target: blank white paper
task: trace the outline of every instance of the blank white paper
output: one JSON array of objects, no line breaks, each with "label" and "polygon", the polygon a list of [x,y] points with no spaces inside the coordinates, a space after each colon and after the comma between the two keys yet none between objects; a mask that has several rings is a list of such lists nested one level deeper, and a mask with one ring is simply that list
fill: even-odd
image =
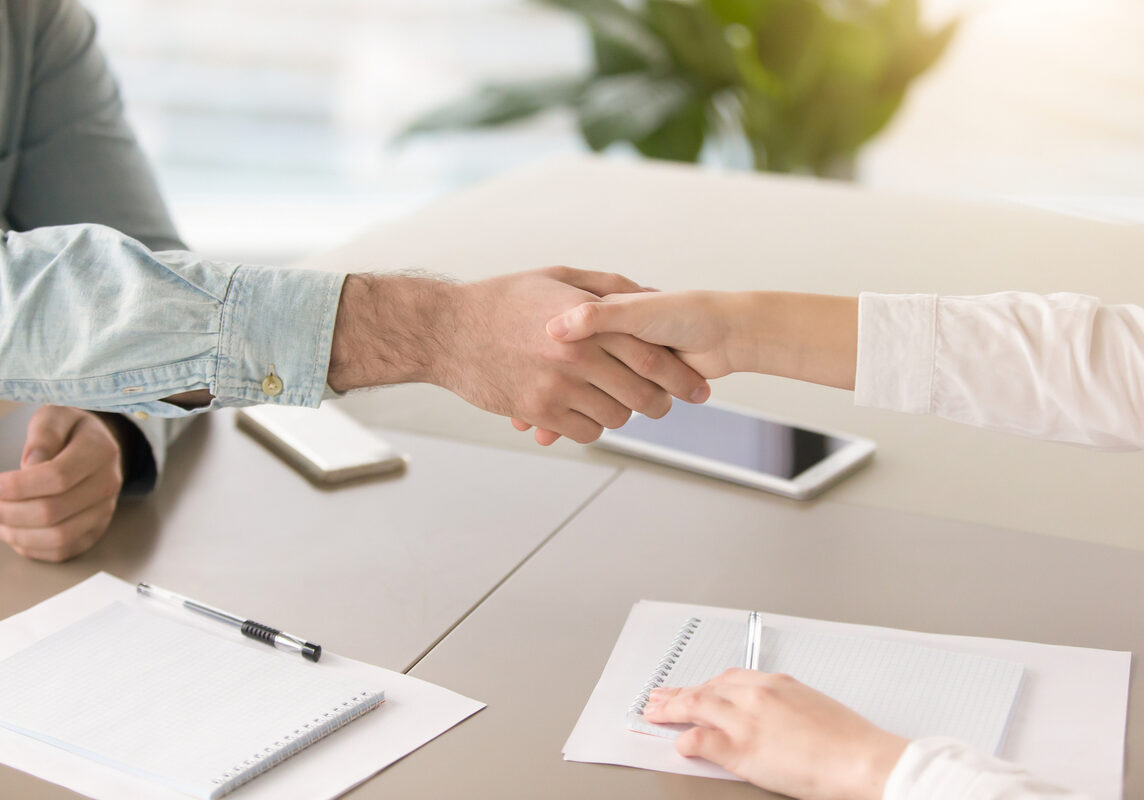
[{"label": "blank white paper", "polygon": [[[353,685],[384,686],[386,703],[236,790],[234,800],[319,800],[336,797],[483,708],[483,704],[430,683],[403,674],[348,659],[326,651],[319,666]],[[71,753],[47,743],[0,727],[0,762],[99,800],[185,800],[186,795],[125,771]],[[26,611],[0,622],[0,658],[11,656],[113,602],[154,606],[154,602],[137,599],[133,585],[101,573]],[[218,624],[178,610],[174,615],[187,617],[187,624],[215,636]],[[237,637],[236,645],[262,652],[266,646]]]},{"label": "blank white paper", "polygon": [[339,720],[377,705],[385,696],[381,687],[356,682],[295,656],[267,648],[258,651],[226,638],[226,627],[216,635],[116,602],[0,662],[0,725],[72,752],[200,798],[212,798],[239,775],[264,771],[266,763]]}]

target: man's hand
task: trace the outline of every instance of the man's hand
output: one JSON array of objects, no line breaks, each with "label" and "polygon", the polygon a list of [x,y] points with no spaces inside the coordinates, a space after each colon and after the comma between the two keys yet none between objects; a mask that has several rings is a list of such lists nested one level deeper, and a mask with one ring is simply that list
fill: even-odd
[{"label": "man's hand", "polygon": [[670,409],[670,394],[695,403],[705,400],[710,392],[705,380],[664,348],[624,335],[606,335],[575,343],[557,342],[544,331],[548,319],[602,295],[642,290],[637,284],[615,275],[556,267],[460,285],[409,277],[349,276],[345,287],[335,330],[328,383],[336,390],[409,381],[426,381],[449,389],[474,405],[542,428],[584,443],[597,439],[604,427],[623,426],[633,409],[652,417],[661,417]]},{"label": "man's hand", "polygon": [[880,800],[890,773],[908,744],[907,740],[884,731],[841,704],[790,677],[741,669],[732,669],[698,687],[656,689],[643,713],[653,723],[689,723],[695,726],[680,735],[675,744],[680,755],[705,758],[763,788],[803,800]]},{"label": "man's hand", "polygon": [[20,469],[0,474],[0,539],[6,542],[19,554],[29,558],[58,562],[72,558],[90,549],[105,532],[115,510],[123,479],[121,448],[115,433],[100,417],[90,412],[58,406],[44,406],[37,411],[30,421]]}]

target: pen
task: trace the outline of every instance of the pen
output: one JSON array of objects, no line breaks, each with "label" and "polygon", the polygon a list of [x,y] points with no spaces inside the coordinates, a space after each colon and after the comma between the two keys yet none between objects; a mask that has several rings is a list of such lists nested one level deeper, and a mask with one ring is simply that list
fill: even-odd
[{"label": "pen", "polygon": [[236,616],[227,612],[202,604],[177,594],[146,583],[138,583],[137,592],[142,596],[160,600],[175,605],[238,628],[243,635],[279,649],[299,653],[304,658],[316,663],[321,655],[321,646],[263,624]]},{"label": "pen", "polygon": [[748,613],[747,628],[747,639],[745,661],[745,668],[755,670],[759,669],[761,655],[760,651],[761,647],[762,624],[761,615],[754,610]]}]

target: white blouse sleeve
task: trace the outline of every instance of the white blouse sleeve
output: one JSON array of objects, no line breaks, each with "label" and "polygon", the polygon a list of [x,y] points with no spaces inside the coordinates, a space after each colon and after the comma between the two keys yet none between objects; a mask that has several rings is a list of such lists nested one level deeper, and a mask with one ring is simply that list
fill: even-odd
[{"label": "white blouse sleeve", "polygon": [[859,338],[855,396],[856,404],[921,414],[929,413],[967,424],[1039,438],[1110,449],[1144,449],[1144,307],[1103,305],[1094,297],[1064,293],[1046,295],[1006,292],[988,295],[963,297],[861,294],[859,304]]},{"label": "white blouse sleeve", "polygon": [[1016,765],[982,754],[955,740],[935,737],[914,741],[908,746],[889,777],[883,795],[883,800],[1086,800],[1085,796],[1060,787],[1056,787],[1036,778]]}]

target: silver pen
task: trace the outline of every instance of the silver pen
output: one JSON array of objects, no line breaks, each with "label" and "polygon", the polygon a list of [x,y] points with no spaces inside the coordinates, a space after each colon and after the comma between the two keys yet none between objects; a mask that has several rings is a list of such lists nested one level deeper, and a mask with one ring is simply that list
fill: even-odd
[{"label": "silver pen", "polygon": [[255,622],[203,604],[177,594],[146,583],[138,583],[137,592],[143,596],[163,601],[230,625],[239,629],[243,635],[281,650],[298,653],[304,658],[316,663],[321,655],[321,646],[263,624]]},{"label": "silver pen", "polygon": [[747,638],[745,660],[745,669],[759,670],[761,651],[762,621],[760,614],[754,610],[748,613],[747,628]]}]

